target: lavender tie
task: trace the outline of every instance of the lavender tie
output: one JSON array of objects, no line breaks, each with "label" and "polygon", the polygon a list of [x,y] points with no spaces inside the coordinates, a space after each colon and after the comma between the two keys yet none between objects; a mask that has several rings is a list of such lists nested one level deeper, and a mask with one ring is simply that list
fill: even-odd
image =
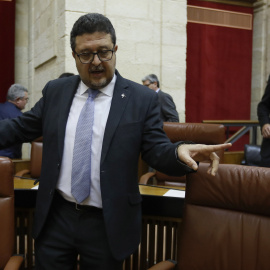
[{"label": "lavender tie", "polygon": [[91,155],[92,131],[94,120],[94,112],[95,98],[100,91],[96,90],[88,89],[88,98],[80,114],[76,129],[76,133],[75,138],[72,164],[71,187],[71,192],[77,203],[81,203],[83,201],[88,197],[90,193],[91,181]]}]

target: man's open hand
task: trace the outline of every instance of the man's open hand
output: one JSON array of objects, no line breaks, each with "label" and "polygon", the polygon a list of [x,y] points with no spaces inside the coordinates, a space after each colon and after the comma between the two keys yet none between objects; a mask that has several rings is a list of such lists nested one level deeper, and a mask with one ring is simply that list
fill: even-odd
[{"label": "man's open hand", "polygon": [[231,147],[231,146],[230,142],[226,144],[213,145],[193,144],[183,144],[178,147],[178,155],[179,159],[190,167],[194,170],[197,170],[198,168],[197,162],[206,161],[210,161],[210,164],[207,172],[212,175],[215,176],[216,173],[218,169],[219,162],[219,158],[215,152],[221,150],[226,149]]},{"label": "man's open hand", "polygon": [[262,134],[264,138],[268,138],[269,140],[270,136],[270,124],[264,124],[262,128]]}]

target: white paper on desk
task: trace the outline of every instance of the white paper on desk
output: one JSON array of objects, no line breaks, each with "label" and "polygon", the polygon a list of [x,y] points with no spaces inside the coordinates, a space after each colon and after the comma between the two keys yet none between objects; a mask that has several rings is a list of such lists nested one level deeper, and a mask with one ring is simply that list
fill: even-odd
[{"label": "white paper on desk", "polygon": [[170,189],[170,190],[166,192],[163,196],[172,197],[185,198],[185,191],[181,190],[176,190]]},{"label": "white paper on desk", "polygon": [[39,185],[35,186],[32,188],[30,189],[36,189],[36,191],[39,187]]}]

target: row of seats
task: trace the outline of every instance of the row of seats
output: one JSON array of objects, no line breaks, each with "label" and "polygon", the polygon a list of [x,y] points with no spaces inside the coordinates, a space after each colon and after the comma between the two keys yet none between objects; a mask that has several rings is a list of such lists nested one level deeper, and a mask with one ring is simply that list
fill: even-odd
[{"label": "row of seats", "polygon": [[[226,138],[225,131],[225,126],[218,124],[190,123],[180,123],[164,122],[163,128],[169,139],[174,143],[180,141],[191,141],[198,144],[203,144],[210,145],[221,144],[225,142]],[[139,165],[145,167],[144,173],[140,177],[139,184],[151,184],[150,180],[155,179],[153,184],[164,186],[181,186],[185,185],[186,180],[186,176],[180,177],[175,177],[166,175],[158,171],[150,172],[146,172],[148,167],[147,164],[140,160]],[[224,157],[224,150],[216,152],[220,159],[220,163],[223,163]]]},{"label": "row of seats", "polygon": [[9,270],[15,270],[19,269],[22,264],[23,260],[22,256],[13,256],[14,248],[14,214],[14,187],[13,185],[14,169],[12,161],[8,158],[4,157],[0,157],[0,177],[1,175],[0,184],[0,245],[0,269]]},{"label": "row of seats", "polygon": [[[268,270],[270,263],[270,236],[269,232],[270,222],[270,169],[229,164],[220,164],[218,174],[214,177],[206,173],[208,164],[200,164],[198,172],[187,176],[185,207],[181,231],[178,237],[178,264],[170,261],[163,262],[152,267],[151,270],[168,269],[194,270],[199,269],[215,270],[219,269],[228,270],[254,270],[259,269]],[[22,256],[12,256],[13,251],[14,237],[14,213],[13,167],[12,162],[7,158],[0,157],[0,211],[1,215],[0,230],[0,269],[18,269],[23,260]],[[6,264],[10,266],[5,268]]]},{"label": "row of seats", "polygon": [[170,261],[165,261],[152,267],[151,270],[166,270],[170,269],[193,270],[201,269],[202,270],[239,270],[243,269],[248,270],[268,270],[270,265],[270,258],[269,254],[270,246],[270,235],[269,231],[270,225],[270,169],[257,167],[227,164],[220,164],[218,174],[214,177],[206,173],[208,164],[201,164],[197,173],[187,175],[185,206],[183,220],[181,227],[181,232],[178,238],[178,263]]},{"label": "row of seats", "polygon": [[[264,168],[220,164],[218,175],[214,178],[206,173],[208,165],[202,163],[197,173],[188,175],[186,179],[171,179],[166,177],[158,184],[165,185],[175,185],[187,182],[185,212],[178,247],[178,264],[167,261],[156,265],[154,269],[210,269],[255,269],[268,269],[269,263],[267,253],[270,243],[270,238],[266,236],[269,223],[270,210],[270,203],[268,191],[270,187],[270,169]],[[0,240],[0,270],[8,263],[13,265],[9,269],[18,269],[23,257],[17,256],[12,256],[14,236],[14,218],[9,214],[14,212],[14,207],[13,176],[13,169],[12,162],[6,158],[0,158],[0,212],[3,213],[5,222],[0,222],[0,231],[5,233],[1,233]],[[164,123],[164,129],[171,141],[190,140],[196,143],[211,144],[217,144],[225,142],[225,129],[223,125],[169,123]],[[32,143],[30,170],[20,172],[21,176],[28,174],[33,178],[38,178],[40,174],[42,151],[42,137]],[[224,152],[218,153],[222,163]]]}]

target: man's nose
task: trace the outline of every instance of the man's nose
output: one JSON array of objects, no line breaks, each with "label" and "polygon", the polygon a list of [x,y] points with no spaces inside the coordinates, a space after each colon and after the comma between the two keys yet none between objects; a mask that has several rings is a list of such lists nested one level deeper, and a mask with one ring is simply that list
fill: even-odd
[{"label": "man's nose", "polygon": [[93,65],[98,66],[101,62],[98,56],[99,55],[94,55],[94,57],[92,63]]}]

